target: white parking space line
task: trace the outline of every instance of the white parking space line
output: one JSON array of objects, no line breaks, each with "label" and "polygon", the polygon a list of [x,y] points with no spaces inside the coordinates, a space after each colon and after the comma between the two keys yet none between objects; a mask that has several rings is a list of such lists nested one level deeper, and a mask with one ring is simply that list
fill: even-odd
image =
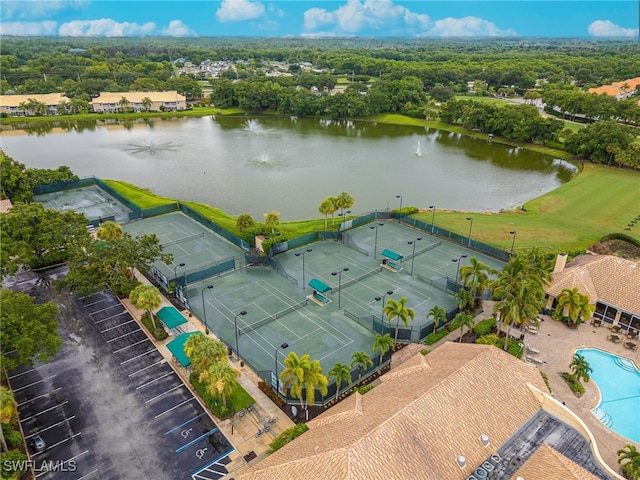
[{"label": "white parking space line", "polygon": [[72,416],[67,418],[66,419],[59,422],[43,429],[31,435],[25,436],[25,439],[33,437],[42,433],[52,428],[54,428],[62,424],[68,423],[71,420],[75,418],[75,415]]},{"label": "white parking space line", "polygon": [[69,402],[65,400],[65,401],[59,404],[39,412],[35,414],[25,418],[22,418],[21,421],[24,422],[28,420],[48,412],[57,408],[61,408],[62,407],[68,403]]},{"label": "white parking space line", "polygon": [[115,304],[102,309],[98,310],[94,312],[89,313],[90,316],[93,317],[93,315],[97,314],[97,313],[105,311],[111,308],[118,307],[119,305],[122,309],[122,312],[120,313],[124,313],[125,311],[124,307],[121,304],[117,303]]},{"label": "white parking space line", "polygon": [[32,454],[32,457],[35,457],[58,446],[81,435],[81,431],[71,436],[66,438],[63,440],[49,446],[44,450],[43,451]]},{"label": "white parking space line", "polygon": [[113,353],[118,353],[135,346],[139,345],[143,343],[148,342],[148,338],[147,340],[146,338],[142,340],[113,351]]},{"label": "white parking space line", "polygon": [[155,418],[158,418],[164,415],[185,404],[194,400],[194,398],[192,395],[191,398],[190,398],[171,408],[157,415],[155,415]]},{"label": "white parking space line", "polygon": [[77,480],[82,480],[88,478],[89,476],[94,474],[98,472],[98,470],[97,469],[93,470],[94,471],[87,473],[89,474],[83,475],[84,476],[78,478]]},{"label": "white parking space line", "polygon": [[124,315],[128,313],[129,312],[123,311],[119,313],[105,318],[106,319],[99,320],[94,322],[95,325],[98,325],[105,321],[112,319],[116,317]]},{"label": "white parking space line", "polygon": [[35,400],[41,398],[50,396],[53,393],[55,393],[62,389],[61,388],[60,386],[59,388],[55,389],[50,392],[34,397],[23,402],[18,404],[19,407]]},{"label": "white parking space line", "polygon": [[[96,305],[105,301],[111,300],[111,298],[107,297],[89,304],[83,304],[84,307],[89,307],[93,305]],[[81,301],[87,298],[89,297],[81,297]]]},{"label": "white parking space line", "polygon": [[128,375],[130,378],[142,372],[159,364],[161,364],[166,362],[166,361],[163,357],[163,359],[159,361],[145,367]]},{"label": "white parking space line", "polygon": [[131,319],[131,320],[117,325],[113,327],[108,328],[104,330],[101,330],[100,333],[102,334],[106,332],[127,324],[130,323],[135,322],[135,320]]},{"label": "white parking space line", "polygon": [[40,368],[47,367],[46,363],[42,365],[39,365],[39,366],[28,369],[26,371],[16,374],[12,375],[7,378],[12,379],[13,379],[28,373],[35,371]]},{"label": "white parking space line", "polygon": [[184,387],[182,386],[184,385],[180,384],[150,399],[145,401],[145,404],[157,399],[175,390]]},{"label": "white parking space line", "polygon": [[119,336],[107,341],[107,343],[111,343],[112,342],[130,335],[142,331],[139,329],[137,329]]},{"label": "white parking space line", "polygon": [[157,381],[161,380],[161,379],[171,375],[173,375],[176,373],[173,371],[171,371],[159,377],[157,377],[152,380],[141,385],[135,388],[138,390],[156,382]]},{"label": "white parking space line", "polygon": [[38,381],[18,388],[14,388],[13,391],[14,393],[32,386],[35,385],[36,385],[45,381],[56,377],[56,375],[51,375],[51,376],[44,378]]},{"label": "white parking space line", "polygon": [[156,348],[152,348],[152,349],[144,353],[133,357],[122,362],[119,363],[122,365],[123,365],[129,362],[154,352],[158,352]]}]

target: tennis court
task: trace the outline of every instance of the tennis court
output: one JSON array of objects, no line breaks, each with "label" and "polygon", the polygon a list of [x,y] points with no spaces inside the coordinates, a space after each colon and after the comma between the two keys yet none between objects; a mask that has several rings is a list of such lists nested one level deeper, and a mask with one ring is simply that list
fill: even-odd
[{"label": "tennis court", "polygon": [[84,213],[89,221],[112,219],[121,224],[126,224],[129,220],[129,214],[133,212],[116,199],[104,191],[97,185],[89,186],[34,196],[34,201],[41,203],[47,208],[63,211],[72,210],[78,213]]},{"label": "tennis court", "polygon": [[374,334],[337,311],[336,301],[322,308],[311,301],[307,303],[305,298],[309,291],[304,292],[281,275],[266,267],[253,267],[239,270],[231,274],[225,274],[215,278],[213,289],[207,288],[208,282],[188,285],[186,295],[191,309],[198,317],[206,321],[207,327],[236,351],[236,324],[238,335],[238,349],[241,355],[256,371],[273,371],[275,366],[275,350],[286,341],[288,347],[278,358],[279,372],[283,367],[283,360],[287,353],[293,351],[300,355],[307,354],[320,361],[325,373],[338,361],[350,364],[353,352],[362,351],[372,354]]},{"label": "tennis court", "polygon": [[153,265],[161,275],[168,279],[180,278],[184,275],[205,270],[211,266],[240,255],[244,255],[244,251],[227,240],[180,212],[173,212],[162,215],[139,220],[130,223],[123,227],[131,235],[156,234],[164,248],[164,252],[173,254],[173,264],[167,265],[160,261]]}]

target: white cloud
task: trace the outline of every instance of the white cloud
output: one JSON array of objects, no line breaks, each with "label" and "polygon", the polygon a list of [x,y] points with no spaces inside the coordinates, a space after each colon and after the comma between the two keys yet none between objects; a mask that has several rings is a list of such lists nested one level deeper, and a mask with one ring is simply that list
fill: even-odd
[{"label": "white cloud", "polygon": [[429,26],[430,20],[428,15],[415,13],[403,6],[394,5],[392,0],[348,0],[346,4],[332,11],[320,8],[312,8],[304,12],[304,26],[306,30],[314,30],[322,28],[327,28],[337,34],[353,34],[367,29],[379,31],[397,30],[397,28],[423,30]]},{"label": "white cloud", "polygon": [[90,1],[66,0],[50,0],[46,1],[36,0],[3,0],[0,4],[1,17],[4,19],[33,19],[45,17],[50,17],[63,10],[68,9],[80,9],[85,8],[90,5]]},{"label": "white cloud", "polygon": [[190,37],[197,36],[195,32],[192,30],[180,20],[172,20],[167,27],[162,29],[162,35],[166,36],[177,37]]},{"label": "white cloud", "polygon": [[57,23],[53,21],[44,21],[40,22],[2,22],[2,35],[23,36],[49,36],[57,34]]},{"label": "white cloud", "polygon": [[112,19],[101,19],[97,20],[80,20],[68,22],[61,25],[59,29],[59,35],[63,36],[108,37],[114,37],[137,36],[153,35],[156,30],[156,25],[152,22],[141,24],[125,22],[118,22]]},{"label": "white cloud", "polygon": [[439,37],[491,37],[514,36],[518,35],[513,29],[501,30],[493,23],[477,17],[469,16],[462,18],[454,18],[450,17],[445,19],[435,21],[434,27],[420,36]]},{"label": "white cloud", "polygon": [[637,37],[639,34],[639,29],[625,28],[619,26],[608,20],[598,20],[591,23],[588,28],[588,33],[593,36],[598,37]]},{"label": "white cloud", "polygon": [[246,0],[223,0],[220,8],[216,11],[216,15],[219,21],[224,23],[229,22],[252,20],[263,16],[265,12],[265,8],[263,4],[259,2],[253,2]]}]

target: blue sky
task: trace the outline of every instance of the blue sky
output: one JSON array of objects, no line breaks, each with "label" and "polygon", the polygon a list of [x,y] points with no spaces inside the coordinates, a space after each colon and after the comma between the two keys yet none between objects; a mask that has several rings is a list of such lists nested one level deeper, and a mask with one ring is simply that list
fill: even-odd
[{"label": "blue sky", "polygon": [[0,35],[121,37],[156,36],[191,37],[219,36],[302,37],[402,37],[406,38],[495,37],[565,37],[638,39],[639,5],[638,0],[486,0],[465,1],[461,0],[335,0],[327,1],[305,0],[268,1],[256,0],[50,0],[1,0],[0,5]]}]

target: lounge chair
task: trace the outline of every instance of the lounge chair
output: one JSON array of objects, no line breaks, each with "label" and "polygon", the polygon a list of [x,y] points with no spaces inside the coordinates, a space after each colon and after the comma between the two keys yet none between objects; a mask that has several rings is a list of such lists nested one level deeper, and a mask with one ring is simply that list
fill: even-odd
[{"label": "lounge chair", "polygon": [[524,328],[528,331],[528,332],[532,334],[536,334],[538,333],[538,329],[536,326],[532,325],[529,325]]},{"label": "lounge chair", "polygon": [[529,346],[527,346],[527,351],[532,354],[539,354],[540,352],[540,350],[534,348]]},{"label": "lounge chair", "polygon": [[527,356],[526,359],[527,363],[531,363],[533,364],[540,365],[544,363],[543,361],[537,358],[529,356]]}]

